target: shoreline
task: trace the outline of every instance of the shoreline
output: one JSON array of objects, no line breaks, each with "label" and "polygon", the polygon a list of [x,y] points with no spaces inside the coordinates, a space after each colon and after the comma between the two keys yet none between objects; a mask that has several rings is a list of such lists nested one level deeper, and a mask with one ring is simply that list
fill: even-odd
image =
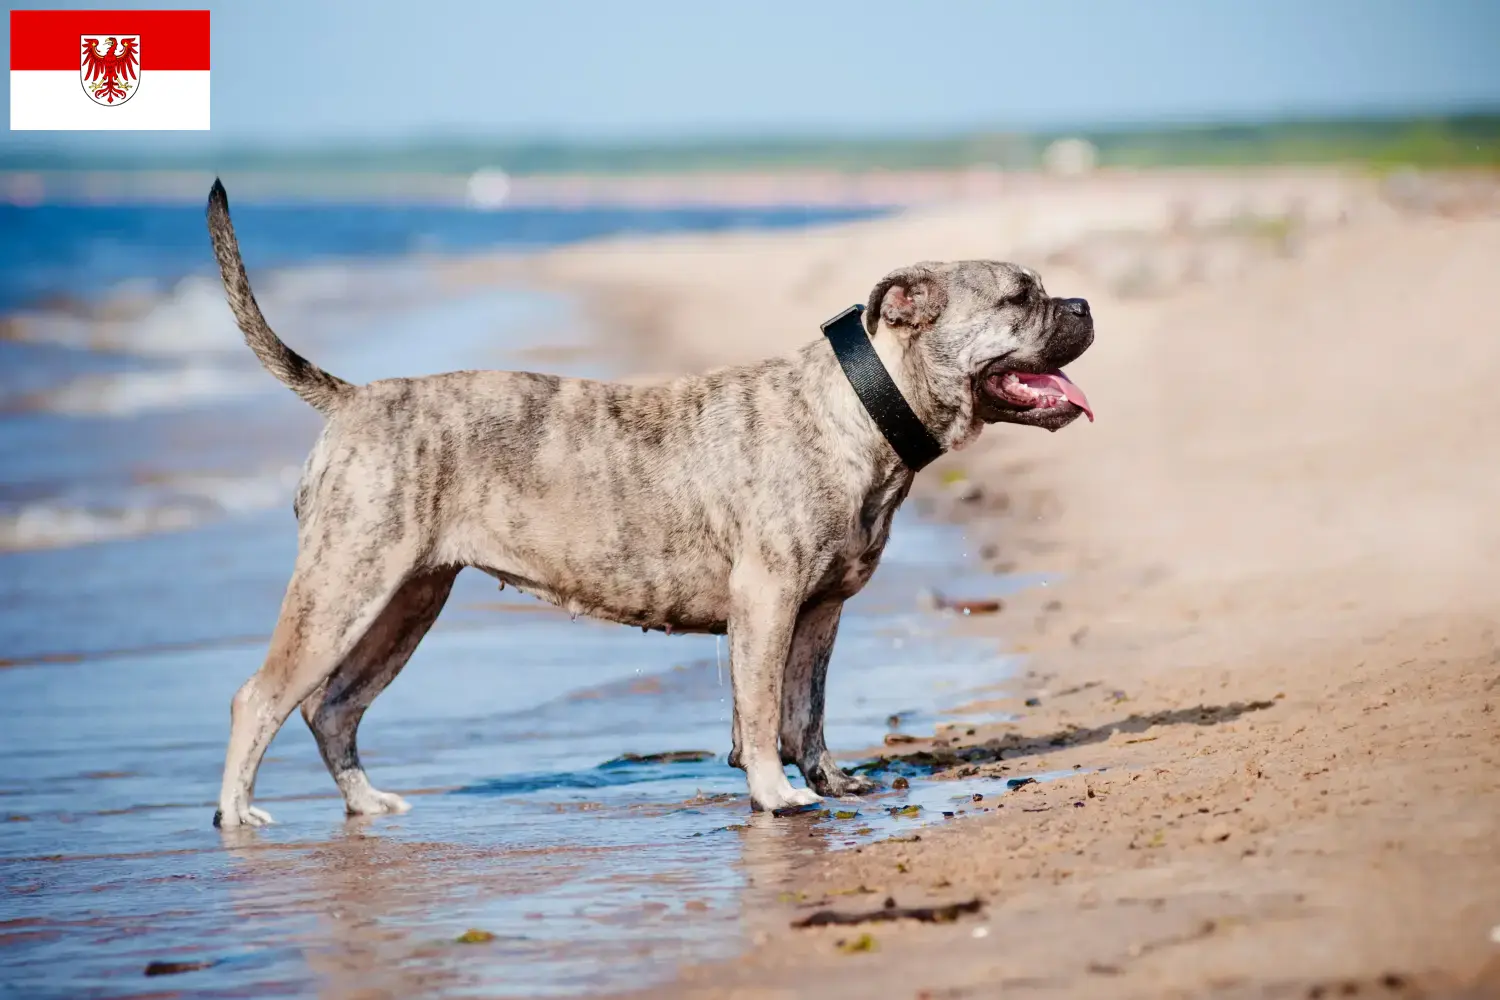
[{"label": "shoreline", "polygon": [[[1287,179],[1221,174],[1189,186],[1160,175],[1121,187],[1117,178],[807,230],[607,239],[532,256],[509,253],[440,263],[446,292],[511,294],[496,284],[583,295],[610,368],[653,359],[644,379],[778,352],[817,337],[817,324],[891,268],[921,258],[1001,255],[1037,265],[1053,294],[1086,294],[1101,318],[1099,342],[1069,371],[1090,391],[1101,420],[1051,435],[1000,425],[919,477],[911,500],[927,518],[963,525],[986,571],[1057,573],[1056,582],[1005,596],[1001,613],[956,621],[953,633],[1025,660],[928,737],[884,749],[934,776],[912,778],[914,798],[956,815],[873,845],[841,851],[802,821],[752,817],[734,832],[750,884],[726,933],[747,946],[736,959],[684,967],[675,981],[630,996],[798,995],[814,982],[819,996],[1462,996],[1500,993],[1500,791],[1497,786],[1500,576],[1500,473],[1487,458],[1500,422],[1486,407],[1500,352],[1484,321],[1500,242],[1500,218],[1465,203],[1402,202],[1368,178]],[[904,906],[982,903],[950,923],[793,929],[809,913],[877,910],[887,897]],[[944,806],[944,792],[985,786],[984,799]],[[408,883],[417,894],[441,887],[416,865]],[[889,558],[876,582],[911,589]],[[532,363],[547,370],[566,363],[550,346]],[[833,807],[876,813],[889,799]],[[1004,792],[1012,776],[1050,779]],[[404,823],[444,823],[426,811]]]},{"label": "shoreline", "polygon": [[[483,169],[467,172],[388,172],[224,170],[238,204],[269,203],[401,204],[488,210],[515,208],[584,208],[797,207],[894,208],[962,202],[1079,185],[1079,178],[1053,175],[1039,169],[1003,169],[991,164],[962,168],[845,170],[808,167],[644,173],[504,173]],[[0,205],[16,207],[43,205],[200,205],[214,170],[170,170],[0,169]],[[1148,168],[1099,168],[1084,183],[1170,177],[1191,184],[1223,173],[1210,167]],[[1285,165],[1255,170],[1258,176],[1297,179],[1349,176],[1345,166]],[[1460,177],[1484,171],[1455,169],[1445,172]]]},{"label": "shoreline", "polygon": [[[1079,774],[1012,793],[1025,801],[863,849],[819,855],[760,879],[745,906],[749,950],[735,961],[694,967],[641,996],[799,995],[798,984],[820,981],[819,996],[1142,996],[1495,995],[1500,985],[1500,808],[1495,621],[1500,536],[1485,513],[1500,496],[1500,478],[1474,460],[1493,419],[1472,403],[1442,421],[1443,406],[1484,393],[1405,385],[1401,357],[1412,329],[1461,366],[1449,376],[1463,387],[1500,368],[1500,348],[1460,318],[1483,308],[1485,266],[1500,263],[1500,219],[1485,211],[1414,210],[1363,181],[1298,193],[1226,236],[1255,179],[1228,177],[1183,220],[1182,196],[1128,199],[1080,188],[1040,204],[997,201],[798,233],[614,241],[545,254],[523,269],[545,285],[581,293],[638,354],[669,359],[648,377],[775,353],[815,336],[819,319],[893,268],[914,260],[998,255],[1038,266],[1052,293],[1088,296],[1102,322],[1096,346],[1070,370],[1099,406],[1100,422],[1048,436],[1000,426],[921,476],[912,498],[965,525],[990,570],[1062,572],[1062,583],[1013,596],[1001,614],[960,625],[1028,658],[1030,669],[985,707],[1013,710],[1017,721],[943,732],[900,751],[968,755],[935,777],[1004,777],[1014,759],[1029,772],[1077,770]],[[795,931],[790,922],[816,909],[865,910],[888,894],[903,906],[984,899],[985,913],[938,927],[909,922]],[[1406,283],[1426,308],[1381,295]],[[1124,280],[1145,262],[1155,281]],[[1399,383],[1405,406],[1380,406]]]}]

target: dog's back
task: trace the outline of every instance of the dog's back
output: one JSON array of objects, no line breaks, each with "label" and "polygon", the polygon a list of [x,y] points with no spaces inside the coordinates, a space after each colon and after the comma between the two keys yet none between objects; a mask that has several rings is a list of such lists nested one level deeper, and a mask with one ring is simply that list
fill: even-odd
[{"label": "dog's back", "polygon": [[737,553],[747,543],[768,550],[760,554],[812,582],[827,569],[857,512],[837,480],[847,456],[832,442],[819,449],[822,433],[806,397],[804,375],[793,359],[783,358],[653,385],[628,385],[518,372],[469,371],[351,386],[344,394],[307,466],[299,502],[305,533],[331,517],[351,517],[418,548],[420,563],[470,565],[576,612],[649,628],[721,632],[727,612],[727,578]]}]

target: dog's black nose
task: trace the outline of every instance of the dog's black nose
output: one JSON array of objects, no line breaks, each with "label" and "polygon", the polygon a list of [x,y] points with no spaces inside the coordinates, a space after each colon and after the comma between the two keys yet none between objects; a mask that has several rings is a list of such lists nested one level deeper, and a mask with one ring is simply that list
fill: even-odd
[{"label": "dog's black nose", "polygon": [[1080,298],[1069,298],[1059,300],[1059,304],[1065,309],[1075,315],[1082,317],[1086,317],[1090,315],[1090,308],[1086,299]]}]

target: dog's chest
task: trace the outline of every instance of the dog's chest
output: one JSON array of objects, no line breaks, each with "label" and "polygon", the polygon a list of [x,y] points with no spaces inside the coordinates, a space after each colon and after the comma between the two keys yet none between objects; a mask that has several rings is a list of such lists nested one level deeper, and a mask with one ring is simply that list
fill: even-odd
[{"label": "dog's chest", "polygon": [[899,481],[885,484],[873,490],[866,496],[836,552],[832,562],[824,576],[824,587],[834,595],[846,599],[859,592],[868,582],[878,565],[889,538],[893,516],[908,492],[910,481],[908,476]]}]

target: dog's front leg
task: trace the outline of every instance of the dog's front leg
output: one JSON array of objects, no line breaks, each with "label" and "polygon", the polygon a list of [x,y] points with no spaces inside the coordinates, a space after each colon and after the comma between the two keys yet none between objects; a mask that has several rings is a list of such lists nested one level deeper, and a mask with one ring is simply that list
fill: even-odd
[{"label": "dog's front leg", "polygon": [[824,731],[826,677],[842,610],[841,600],[805,606],[797,620],[784,672],[780,729],[781,761],[798,766],[810,787],[822,795],[835,797],[869,792],[879,786],[867,777],[852,775],[840,768],[826,746]]},{"label": "dog's front leg", "polygon": [[736,566],[731,582],[731,605],[728,625],[731,676],[736,720],[736,764],[746,772],[753,809],[768,810],[810,805],[820,800],[812,789],[794,789],[786,776],[778,750],[784,668],[798,612],[798,594],[761,565]]}]

